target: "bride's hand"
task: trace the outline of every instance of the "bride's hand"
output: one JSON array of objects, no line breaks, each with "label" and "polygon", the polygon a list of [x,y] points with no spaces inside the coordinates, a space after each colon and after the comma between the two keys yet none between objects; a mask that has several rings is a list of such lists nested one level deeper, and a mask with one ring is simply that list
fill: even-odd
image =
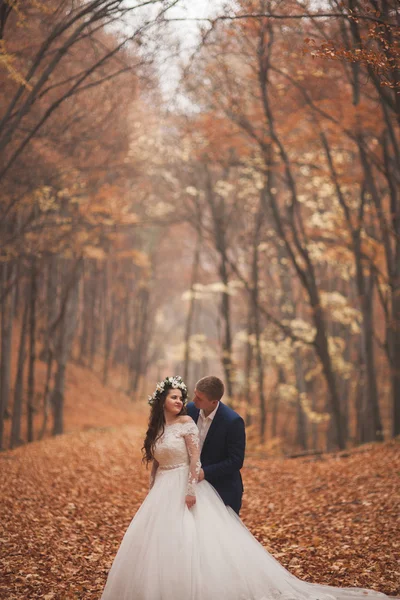
[{"label": "bride's hand", "polygon": [[196,496],[191,495],[187,495],[185,499],[186,504],[189,509],[191,509],[194,505],[196,502]]}]

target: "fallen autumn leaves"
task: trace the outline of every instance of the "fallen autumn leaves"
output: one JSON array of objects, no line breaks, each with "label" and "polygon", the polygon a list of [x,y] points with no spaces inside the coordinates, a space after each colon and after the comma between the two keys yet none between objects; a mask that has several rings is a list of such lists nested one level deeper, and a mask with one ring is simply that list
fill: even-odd
[{"label": "fallen autumn leaves", "polygon": [[[0,454],[2,476],[0,509],[1,567],[0,598],[5,600],[41,598],[45,600],[98,599],[105,583],[107,573],[127,527],[147,492],[148,473],[139,461],[143,430],[132,425],[65,435],[26,446]],[[370,445],[354,451],[346,459],[333,455],[314,460],[309,458],[289,459],[256,459],[248,456],[244,467],[245,496],[241,516],[245,523],[269,551],[295,575],[308,581],[344,586],[368,587],[393,595],[400,593],[399,574],[400,543],[398,509],[399,505],[400,443],[394,440],[382,445]]]}]

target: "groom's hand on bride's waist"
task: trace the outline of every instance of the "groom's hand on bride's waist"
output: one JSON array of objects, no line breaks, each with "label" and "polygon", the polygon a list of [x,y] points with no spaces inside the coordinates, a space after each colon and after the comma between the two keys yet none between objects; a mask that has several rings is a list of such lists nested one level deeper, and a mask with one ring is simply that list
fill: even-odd
[{"label": "groom's hand on bride's waist", "polygon": [[199,475],[198,481],[200,482],[205,479],[204,471],[205,470],[201,469]]}]

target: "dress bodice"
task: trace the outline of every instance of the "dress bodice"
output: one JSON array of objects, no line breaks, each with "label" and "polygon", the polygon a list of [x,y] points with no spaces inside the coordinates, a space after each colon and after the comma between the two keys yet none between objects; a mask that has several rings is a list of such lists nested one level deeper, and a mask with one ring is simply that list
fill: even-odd
[{"label": "dress bodice", "polygon": [[166,425],[163,434],[156,442],[154,450],[154,455],[161,469],[170,469],[178,466],[189,465],[190,459],[187,447],[185,440],[185,436],[190,435],[198,435],[197,426],[192,422],[178,422],[171,425]]},{"label": "dress bodice", "polygon": [[170,425],[165,425],[164,432],[156,441],[154,449],[154,458],[152,470],[150,478],[150,488],[153,486],[157,471],[165,471],[185,466],[189,466],[187,494],[191,495],[195,495],[195,488],[201,468],[200,457],[198,428],[194,422],[191,420],[176,422]]}]

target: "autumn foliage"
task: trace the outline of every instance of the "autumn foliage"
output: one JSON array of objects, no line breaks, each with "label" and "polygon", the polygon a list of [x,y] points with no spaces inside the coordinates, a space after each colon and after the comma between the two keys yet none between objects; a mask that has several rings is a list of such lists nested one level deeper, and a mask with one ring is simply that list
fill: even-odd
[{"label": "autumn foliage", "polygon": [[[168,38],[169,6],[155,1],[150,21],[137,2],[126,8],[110,0],[71,4],[71,14],[56,0],[51,2],[1,3],[1,102],[0,138],[2,199],[1,291],[2,319],[1,435],[3,448],[64,432],[65,381],[72,361],[98,372],[104,384],[117,378],[133,402],[145,398],[152,381],[172,372],[184,374],[190,387],[208,371],[221,375],[226,383],[226,400],[244,413],[251,436],[260,447],[277,454],[343,448],[398,436],[400,424],[400,282],[398,95],[396,91],[398,46],[394,9],[389,2],[372,10],[368,3],[330,3],[324,12],[302,3],[240,2],[202,27],[199,47],[184,67],[179,93],[186,97],[186,110],[177,104],[165,111],[157,61],[173,38]],[[38,380],[38,360],[46,375]]]},{"label": "autumn foliage", "polygon": [[[96,430],[64,436],[7,452],[1,456],[3,478],[1,484],[1,536],[8,552],[1,560],[2,574],[0,594],[12,600],[23,597],[49,600],[82,598],[88,600],[100,597],[110,567],[126,529],[147,492],[148,472],[141,464],[139,451],[143,429],[126,426],[113,429]],[[368,587],[392,595],[399,595],[398,562],[398,490],[396,473],[399,469],[398,443],[392,442],[379,447],[373,444],[348,455],[338,454],[319,459],[261,459],[248,456],[243,470],[245,491],[242,515],[245,524],[272,555],[296,576],[308,581],[340,586]]]},{"label": "autumn foliage", "polygon": [[[98,599],[122,536],[146,494],[148,474],[141,465],[139,452],[147,417],[146,395],[165,375],[182,374],[191,392],[198,378],[212,373],[225,379],[225,400],[245,417],[248,445],[244,478],[246,488],[242,515],[251,532],[287,568],[302,579],[335,585],[367,587],[398,596],[398,491],[400,415],[400,121],[398,7],[396,2],[329,1],[319,8],[312,2],[239,0],[201,24],[194,52],[179,53],[175,1],[71,0],[0,0],[0,386],[1,538],[6,551],[2,561],[1,598]],[[170,93],[178,69],[180,85]]]}]

